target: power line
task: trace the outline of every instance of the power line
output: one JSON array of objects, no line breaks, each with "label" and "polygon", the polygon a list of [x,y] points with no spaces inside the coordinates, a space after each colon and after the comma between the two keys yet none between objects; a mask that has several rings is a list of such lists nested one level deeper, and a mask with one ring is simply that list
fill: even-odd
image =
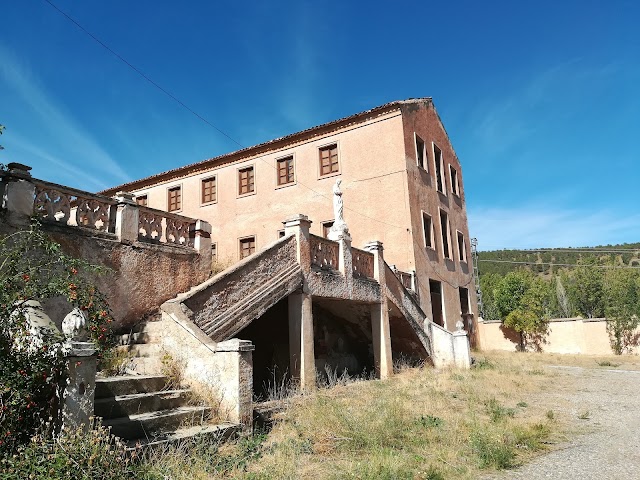
[{"label": "power line", "polygon": [[180,105],[195,116],[213,128],[233,142],[243,148],[245,147],[228,134],[213,124],[189,107],[179,99],[157,83],[128,61],[85,28],[73,18],[49,0],[43,0],[74,24],[81,30],[108,51],[148,82]]},{"label": "power line", "polygon": [[542,265],[558,266],[567,267],[573,267],[577,268],[581,267],[598,268],[605,268],[603,269],[611,268],[615,269],[619,268],[624,269],[640,269],[640,266],[629,266],[623,265],[619,266],[611,265],[599,265],[577,264],[554,263],[548,262],[533,262],[519,261],[499,260],[483,259],[479,259],[479,262],[498,263],[502,263],[524,265],[529,265],[533,266]]},{"label": "power line", "polygon": [[574,248],[551,248],[529,249],[523,249],[507,248],[499,250],[485,251],[480,253],[487,253],[515,251],[523,253],[556,252],[559,253],[634,253],[640,250],[640,247],[632,247],[625,249],[622,248],[618,249],[610,249],[595,247],[578,247]]},{"label": "power line", "polygon": [[[228,134],[216,126],[201,115],[196,112],[174,95],[161,86],[115,51],[84,27],[72,17],[58,7],[50,0],[43,0],[70,21],[83,32],[91,38],[148,82],[166,95],[192,114],[239,146],[243,149],[247,148]],[[407,228],[401,226],[395,225],[365,214],[357,210],[344,206],[345,209],[370,220],[392,227],[400,229]],[[331,197],[299,181],[298,183],[321,197],[331,200]],[[277,169],[262,157],[257,158],[268,165],[275,171]],[[388,174],[379,176],[381,177],[393,174],[398,172],[393,172]]]}]

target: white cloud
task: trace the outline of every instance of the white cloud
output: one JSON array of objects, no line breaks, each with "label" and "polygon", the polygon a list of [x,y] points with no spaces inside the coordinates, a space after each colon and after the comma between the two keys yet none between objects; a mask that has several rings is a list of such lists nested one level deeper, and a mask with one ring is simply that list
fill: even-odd
[{"label": "white cloud", "polygon": [[[21,146],[33,154],[39,152],[35,157],[57,164],[66,170],[87,171],[95,171],[97,176],[103,176],[107,179],[97,183],[103,186],[113,181],[122,182],[130,181],[130,177],[120,166],[72,116],[65,112],[64,107],[55,102],[30,74],[27,68],[17,60],[11,52],[0,46],[0,79],[3,96],[12,100],[12,108],[30,109],[36,115],[30,116],[28,128],[13,125],[9,127],[16,132],[22,131]],[[100,175],[96,172],[101,172],[107,175]],[[58,158],[65,157],[64,161]]]},{"label": "white cloud", "polygon": [[555,209],[542,205],[507,208],[476,208],[468,209],[470,236],[478,238],[478,249],[483,250],[510,248],[574,247],[602,245],[640,241],[640,214],[626,215],[621,211],[607,211],[603,210],[591,212],[567,209]]}]

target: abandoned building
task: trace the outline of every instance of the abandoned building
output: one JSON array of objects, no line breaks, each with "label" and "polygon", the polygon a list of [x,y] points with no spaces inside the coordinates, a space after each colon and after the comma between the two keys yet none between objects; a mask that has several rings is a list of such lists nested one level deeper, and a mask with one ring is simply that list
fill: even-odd
[{"label": "abandoned building", "polygon": [[[252,422],[252,402],[274,384],[289,380],[303,389],[315,388],[318,378],[331,372],[388,377],[396,360],[427,360],[437,366],[470,365],[469,340],[477,315],[461,167],[430,98],[395,102],[259,145],[93,194],[33,178],[27,166],[12,163],[0,177],[2,204],[1,234],[26,224],[34,213],[49,233],[67,252],[109,267],[113,273],[96,281],[109,299],[114,318],[134,356],[130,370],[145,377],[94,380],[84,371],[82,394],[92,399],[76,403],[92,410],[94,392],[101,396],[94,409],[121,437],[147,435],[154,425],[166,430],[178,413],[164,403],[167,395],[146,407],[156,413],[141,411],[140,395],[153,395],[161,369],[161,356],[167,354],[177,362],[186,381],[216,389],[229,422],[246,425]],[[45,306],[45,312],[59,328],[68,312]],[[124,404],[135,396],[138,411],[130,412]],[[212,277],[211,266],[225,267]]]},{"label": "abandoned building", "polygon": [[423,98],[395,102],[261,144],[105,190],[99,194],[111,196],[122,190],[134,194],[138,204],[207,221],[212,227],[212,253],[222,265],[235,263],[284,235],[282,220],[302,212],[312,220],[311,233],[326,237],[335,220],[331,200],[334,181],[339,177],[346,207],[344,214],[354,245],[361,246],[374,239],[384,244],[386,262],[403,272],[402,280],[417,293],[421,307],[433,321],[451,331],[462,317],[466,329],[473,333],[473,319],[477,317],[477,303],[472,281],[469,237],[461,166],[431,99]]}]

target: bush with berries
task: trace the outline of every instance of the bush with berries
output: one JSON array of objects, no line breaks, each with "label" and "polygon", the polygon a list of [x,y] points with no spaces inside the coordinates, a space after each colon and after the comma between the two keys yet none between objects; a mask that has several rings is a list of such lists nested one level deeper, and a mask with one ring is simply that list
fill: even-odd
[{"label": "bush with berries", "polygon": [[112,318],[105,298],[93,284],[92,277],[102,269],[83,260],[70,257],[43,232],[38,222],[34,220],[29,228],[15,232],[0,238],[0,454],[11,454],[21,445],[27,443],[36,431],[54,433],[59,425],[59,408],[66,379],[64,365],[63,338],[56,329],[35,327],[32,318],[38,315],[37,302],[61,296],[66,298],[71,308],[77,307],[84,312],[91,340],[95,343],[99,356],[110,347]]}]

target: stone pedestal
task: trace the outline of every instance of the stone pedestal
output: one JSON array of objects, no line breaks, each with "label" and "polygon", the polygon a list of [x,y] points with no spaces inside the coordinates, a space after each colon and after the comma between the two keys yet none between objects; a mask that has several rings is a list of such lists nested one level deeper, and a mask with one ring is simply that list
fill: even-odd
[{"label": "stone pedestal", "polygon": [[467,331],[459,330],[452,333],[453,337],[452,342],[453,343],[454,361],[456,367],[463,369],[469,369],[471,365],[470,343]]},{"label": "stone pedestal", "polygon": [[303,293],[293,293],[288,298],[289,336],[290,364],[290,369],[292,378],[298,381],[302,390],[309,390],[315,388],[316,384],[316,375],[314,349],[313,314],[312,313],[312,299],[311,295]]},{"label": "stone pedestal", "polygon": [[219,388],[222,394],[221,405],[223,412],[227,414],[229,421],[241,424],[245,429],[250,430],[252,426],[253,416],[253,375],[252,352],[255,348],[251,341],[236,339],[216,343],[215,359],[220,373],[219,379],[220,383]]},{"label": "stone pedestal", "polygon": [[284,221],[283,224],[285,228],[285,235],[295,234],[297,245],[297,260],[304,272],[309,272],[311,268],[310,236],[310,227],[312,223],[306,215],[299,214]]},{"label": "stone pedestal", "polygon": [[97,363],[95,346],[90,342],[71,342],[69,351],[65,359],[68,379],[64,392],[62,409],[63,429],[88,428],[90,420],[94,415],[95,381]]},{"label": "stone pedestal", "polygon": [[16,226],[28,225],[34,210],[35,186],[31,181],[31,167],[16,163],[9,163],[7,172],[0,177],[0,200],[2,208],[7,211],[7,222]]},{"label": "stone pedestal", "polygon": [[120,242],[127,244],[132,244],[138,240],[139,232],[139,212],[137,204],[134,199],[134,195],[126,192],[118,192],[115,197],[118,202],[117,208],[116,219],[115,232]]}]

